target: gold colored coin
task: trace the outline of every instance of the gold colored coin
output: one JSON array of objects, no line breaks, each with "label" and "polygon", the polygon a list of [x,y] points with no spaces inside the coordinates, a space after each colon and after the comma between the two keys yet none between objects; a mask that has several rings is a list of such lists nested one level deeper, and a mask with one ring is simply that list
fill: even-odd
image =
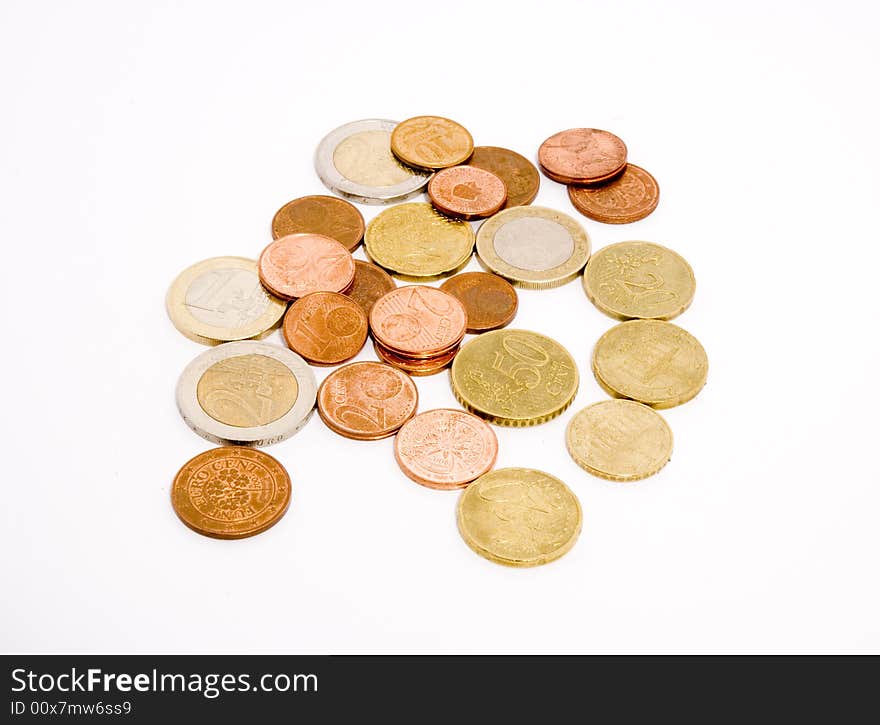
[{"label": "gold colored coin", "polygon": [[406,164],[416,168],[428,170],[439,170],[464,163],[472,154],[474,146],[472,136],[464,127],[452,120],[436,116],[421,116],[408,119],[398,124],[391,133],[391,150],[395,156]]},{"label": "gold colored coin", "polygon": [[566,442],[569,453],[577,464],[593,475],[616,481],[636,481],[655,474],[667,463],[671,455],[673,440],[672,432],[665,420],[653,409],[637,402],[617,399],[599,402],[589,406],[578,412],[569,423],[566,433]]},{"label": "gold colored coin", "polygon": [[201,261],[184,270],[173,282],[166,297],[166,308],[173,325],[187,337],[201,343],[212,345],[222,342],[260,338],[270,333],[279,324],[288,304],[266,291],[260,282],[256,261],[240,257],[217,257]]},{"label": "gold colored coin", "polygon": [[457,509],[457,520],[460,533],[468,546],[480,555],[496,563],[517,567],[539,566],[558,559],[571,549],[582,528],[582,510],[577,497],[561,480],[537,470],[522,468],[506,468],[495,470],[483,475],[467,487],[459,498]]},{"label": "gold colored coin", "polygon": [[601,312],[618,319],[653,319],[670,320],[685,311],[694,297],[696,283],[691,267],[682,257],[673,251],[657,244],[641,241],[628,241],[610,245],[593,254],[587,265],[583,279],[583,286],[588,297]]},{"label": "gold colored coin", "polygon": [[651,320],[632,320],[617,325],[606,332],[597,342],[593,352],[592,367],[596,378],[600,385],[613,396],[635,400],[657,408],[670,408],[691,400],[701,389],[707,379],[708,361],[704,348],[690,333],[670,322]]},{"label": "gold colored coin", "polygon": [[474,234],[469,222],[453,220],[436,211],[430,203],[412,202],[397,205],[382,211],[368,224],[365,236],[365,248],[368,255],[375,263],[401,277],[421,281],[454,272],[468,261],[472,253],[474,244]]},{"label": "gold colored coin", "polygon": [[520,206],[503,210],[483,222],[476,235],[476,247],[479,260],[486,269],[521,287],[537,289],[557,287],[574,279],[584,267],[590,255],[590,239],[582,225],[570,216],[549,208],[534,206]]},{"label": "gold colored coin", "polygon": [[466,409],[500,425],[515,426],[529,426],[546,422],[562,413],[571,403],[578,389],[579,375],[574,359],[562,345],[546,336],[526,330],[503,329],[485,333],[465,344],[456,355],[451,368],[451,384],[455,396]]},{"label": "gold colored coin", "polygon": [[198,381],[196,392],[198,403],[209,416],[221,423],[235,427],[248,428],[266,425],[282,417],[293,407],[298,395],[298,383],[290,369],[278,360],[260,354],[247,354],[221,360],[206,370]]}]

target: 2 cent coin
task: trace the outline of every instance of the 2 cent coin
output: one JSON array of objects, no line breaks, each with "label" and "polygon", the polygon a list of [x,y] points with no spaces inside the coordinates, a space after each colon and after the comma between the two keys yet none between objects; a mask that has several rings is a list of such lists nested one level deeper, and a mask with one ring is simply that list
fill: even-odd
[{"label": "2 cent coin", "polygon": [[623,141],[615,135],[607,131],[589,128],[576,128],[563,131],[553,135],[543,142],[538,151],[538,158],[542,169],[549,178],[564,184],[591,184],[603,182],[613,178],[624,170],[627,157],[627,148]]},{"label": "2 cent coin", "polygon": [[284,236],[272,242],[263,250],[258,261],[259,276],[265,287],[278,297],[289,300],[298,298],[315,291],[342,292],[353,282],[355,271],[355,265],[350,252],[339,241],[320,234],[301,233]]},{"label": "2 cent coin", "polygon": [[621,175],[608,182],[597,186],[585,186],[569,185],[568,190],[569,197],[574,207],[582,214],[601,223],[618,224],[632,223],[646,217],[656,209],[659,199],[659,187],[653,176],[642,168],[628,163]]}]

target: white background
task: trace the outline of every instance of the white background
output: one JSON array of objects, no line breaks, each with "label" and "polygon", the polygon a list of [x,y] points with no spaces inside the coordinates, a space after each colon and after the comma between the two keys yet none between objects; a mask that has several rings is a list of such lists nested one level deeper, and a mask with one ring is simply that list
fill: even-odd
[{"label": "white background", "polygon": [[[6,2],[0,8],[0,242],[2,246],[3,416],[0,642],[3,651],[122,652],[699,652],[880,651],[878,345],[878,10],[867,2],[686,3],[270,2],[226,3]],[[275,209],[293,197],[324,191],[312,167],[313,150],[326,132],[351,119],[445,115],[466,124],[478,144],[506,146],[533,158],[544,137],[575,125],[610,129],[627,141],[631,160],[653,172],[662,187],[660,207],[648,219],[628,226],[605,226],[582,218],[596,248],[627,239],[651,239],[680,251],[695,268],[699,288],[692,308],[676,321],[703,341],[710,359],[709,384],[694,401],[664,413],[675,434],[674,458],[657,477],[625,486],[590,477],[568,458],[563,431],[573,412],[604,397],[588,370],[591,345],[613,322],[591,307],[578,281],[552,291],[522,291],[516,326],[540,330],[565,344],[581,366],[582,382],[574,407],[552,423],[528,429],[499,429],[500,465],[537,467],[568,481],[584,506],[584,533],[566,558],[543,568],[513,571],[480,559],[461,542],[453,518],[457,495],[418,487],[396,469],[391,440],[363,443],[335,436],[315,417],[300,434],[269,449],[293,476],[293,504],[278,526],[255,538],[229,543],[200,537],[179,523],[169,503],[169,485],[180,464],[211,445],[187,429],[174,407],[174,386],[183,367],[205,348],[180,336],[165,316],[164,291],[180,270],[203,257],[260,253]],[[423,409],[454,405],[446,375],[418,379]],[[573,213],[563,187],[544,178],[537,203]],[[381,208],[360,206],[368,221]]]}]

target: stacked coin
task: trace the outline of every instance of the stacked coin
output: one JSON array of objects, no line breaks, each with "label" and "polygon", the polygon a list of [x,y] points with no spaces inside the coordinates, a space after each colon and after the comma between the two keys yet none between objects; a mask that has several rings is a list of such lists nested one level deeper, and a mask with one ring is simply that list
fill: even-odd
[{"label": "stacked coin", "polygon": [[[271,240],[257,259],[221,256],[193,265],[178,276],[167,296],[167,308],[174,325],[189,338],[214,346],[187,365],[177,386],[177,404],[186,423],[200,435],[223,446],[197,455],[180,469],[171,488],[173,509],[187,526],[210,537],[239,538],[265,531],[282,517],[291,499],[291,479],[278,460],[252,448],[282,441],[304,427],[315,408],[330,431],[350,439],[368,441],[394,436],[394,457],[405,476],[430,489],[463,489],[457,508],[458,529],[469,547],[491,561],[517,567],[545,564],[562,556],[576,541],[583,521],[577,496],[557,477],[532,468],[494,468],[500,447],[491,425],[533,426],[560,416],[571,404],[579,388],[578,364],[562,344],[536,331],[507,328],[519,309],[515,286],[541,290],[565,284],[581,274],[585,295],[604,313],[621,322],[598,339],[591,365],[599,385],[616,399],[591,404],[572,417],[566,432],[567,451],[584,470],[613,481],[636,481],[660,470],[672,454],[672,432],[657,410],[693,399],[705,382],[708,362],[699,341],[669,320],[686,311],[694,295],[694,274],[684,258],[660,245],[638,241],[613,243],[591,256],[591,239],[579,221],[554,209],[530,206],[541,184],[538,169],[522,155],[497,146],[474,146],[472,135],[460,123],[438,116],[417,116],[399,123],[378,119],[355,121],[331,131],[320,143],[314,161],[319,178],[335,193],[363,203],[398,203],[426,190],[429,202],[401,203],[381,211],[367,224],[351,202],[328,195],[301,196],[283,205],[271,220]],[[547,177],[568,185],[570,200],[583,215],[609,224],[636,221],[655,209],[660,192],[649,173],[627,162],[626,144],[607,131],[579,127],[553,135],[539,147],[538,162]],[[418,413],[419,394],[413,376],[434,374],[450,366],[451,391],[465,410],[442,408]],[[378,361],[347,362],[360,352],[370,333]],[[257,341],[281,325],[285,347]],[[471,260],[475,246],[484,271],[455,274]],[[318,388],[311,366],[337,366]],[[352,258],[362,240],[369,262]],[[390,274],[417,284],[398,287]],[[484,219],[475,236],[469,220]],[[423,284],[445,278],[440,288]]]},{"label": "stacked coin", "polygon": [[659,186],[652,175],[640,167],[627,162],[627,147],[619,137],[607,131],[589,128],[574,128],[557,133],[545,140],[538,151],[540,167],[549,178],[567,185],[569,197],[574,207],[582,214],[596,221],[613,224],[630,223],[641,219],[653,212],[659,202]]},{"label": "stacked coin", "polygon": [[376,353],[381,360],[413,375],[430,375],[438,372],[451,363],[457,353],[467,327],[467,316],[464,306],[453,296],[433,287],[414,285],[394,289],[377,300],[371,309],[369,320]]}]

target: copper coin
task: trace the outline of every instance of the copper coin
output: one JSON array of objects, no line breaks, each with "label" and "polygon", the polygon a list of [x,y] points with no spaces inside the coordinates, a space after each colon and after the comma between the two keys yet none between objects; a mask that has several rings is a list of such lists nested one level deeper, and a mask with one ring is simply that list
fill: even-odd
[{"label": "copper coin", "polygon": [[367,317],[360,305],[345,295],[331,292],[313,292],[299,299],[291,305],[284,317],[282,332],[288,346],[310,363],[318,365],[335,365],[348,360],[357,355],[366,341],[368,325]]},{"label": "copper coin", "polygon": [[171,490],[171,501],[176,514],[190,529],[207,536],[224,539],[236,539],[255,535],[273,526],[286,512],[291,500],[291,483],[288,473],[275,458],[257,449],[239,446],[226,446],[212,449],[199,454],[187,462],[175,476]]},{"label": "copper coin", "polygon": [[360,440],[375,440],[390,436],[415,414],[418,402],[418,392],[415,384],[407,374],[384,363],[368,361],[352,363],[341,367],[328,375],[318,390],[317,405],[319,414],[330,429],[343,436]]},{"label": "copper coin", "polygon": [[623,171],[626,163],[627,150],[623,141],[612,133],[597,129],[577,128],[560,132],[545,140],[538,150],[538,158],[542,169],[549,178],[564,184],[583,184],[598,183],[612,178]]},{"label": "copper coin", "polygon": [[399,354],[410,356],[427,357],[440,353],[459,343],[464,335],[467,323],[465,309],[459,301],[450,295],[433,287],[413,285],[398,288],[381,297],[374,305],[369,315],[370,327],[374,337],[380,344]]},{"label": "copper coin", "polygon": [[642,168],[632,164],[627,164],[622,174],[616,178],[602,185],[589,187],[570,185],[568,191],[571,202],[580,213],[599,222],[614,224],[621,224],[634,222],[646,217],[656,209],[659,199],[659,187],[653,176]]},{"label": "copper coin", "polygon": [[450,409],[436,409],[419,414],[406,423],[400,430],[395,440],[395,457],[403,472],[414,481],[430,488],[447,490],[463,488],[493,467],[497,458],[498,448],[497,436],[486,422],[467,412]]},{"label": "copper coin", "polygon": [[467,317],[467,332],[475,334],[504,327],[512,321],[518,309],[518,296],[513,286],[502,278],[494,274],[483,272],[468,272],[451,277],[440,286],[441,290],[453,296],[463,304]]},{"label": "copper coin", "polygon": [[342,292],[354,281],[355,266],[351,254],[339,241],[320,234],[303,233],[284,236],[272,242],[263,250],[258,261],[258,269],[260,280],[267,289],[278,297],[289,300],[301,297],[309,293],[319,291]]},{"label": "copper coin", "polygon": [[354,260],[355,266],[355,276],[352,285],[344,293],[360,305],[368,315],[376,300],[388,292],[396,288],[396,283],[383,269],[371,263],[359,260]]},{"label": "copper coin", "polygon": [[413,376],[429,376],[440,372],[450,365],[460,348],[456,346],[451,350],[433,358],[418,359],[401,356],[391,351],[374,341],[374,349],[380,360]]},{"label": "copper coin", "polygon": [[494,174],[503,180],[507,188],[507,200],[504,208],[530,204],[536,198],[540,184],[540,176],[536,167],[525,157],[513,151],[501,147],[487,146],[479,146],[474,149],[472,156],[468,161],[468,165],[483,169]]},{"label": "copper coin", "polygon": [[354,251],[363,239],[365,228],[365,223],[362,215],[351,203],[335,197],[324,195],[311,195],[292,200],[278,210],[272,220],[272,233],[273,239],[296,233],[314,233],[323,235],[339,241],[350,251]]},{"label": "copper coin", "polygon": [[504,206],[507,198],[507,189],[503,180],[493,173],[474,166],[457,166],[437,172],[428,184],[427,191],[433,206],[439,211],[449,216],[464,219],[482,218],[494,214]]}]

